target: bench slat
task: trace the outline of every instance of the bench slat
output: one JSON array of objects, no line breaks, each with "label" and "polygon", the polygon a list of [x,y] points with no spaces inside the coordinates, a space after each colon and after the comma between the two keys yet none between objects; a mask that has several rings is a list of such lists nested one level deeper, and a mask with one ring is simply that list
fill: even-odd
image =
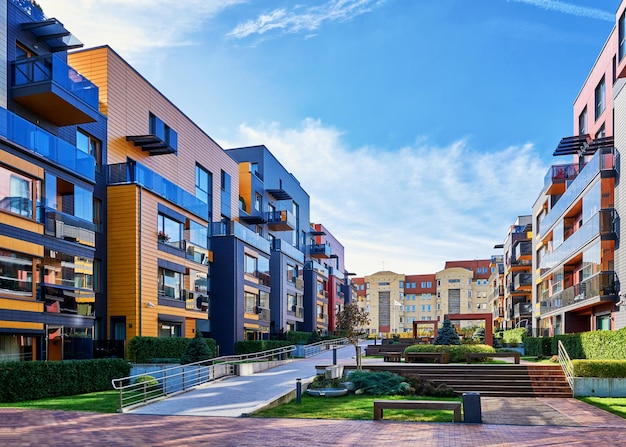
[{"label": "bench slat", "polygon": [[425,409],[440,410],[453,410],[455,423],[461,421],[461,402],[441,401],[427,401],[405,400],[374,400],[374,420],[383,420],[383,409],[408,409],[421,410]]}]

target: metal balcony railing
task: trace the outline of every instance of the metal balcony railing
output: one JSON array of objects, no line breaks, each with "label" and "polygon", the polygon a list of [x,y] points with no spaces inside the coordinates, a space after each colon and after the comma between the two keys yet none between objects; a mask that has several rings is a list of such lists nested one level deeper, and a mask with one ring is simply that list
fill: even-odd
[{"label": "metal balcony railing", "polygon": [[559,292],[553,294],[548,301],[541,301],[546,304],[545,311],[548,312],[561,308],[577,304],[584,304],[585,301],[596,297],[607,297],[616,295],[616,276],[614,272],[602,272],[580,283]]}]

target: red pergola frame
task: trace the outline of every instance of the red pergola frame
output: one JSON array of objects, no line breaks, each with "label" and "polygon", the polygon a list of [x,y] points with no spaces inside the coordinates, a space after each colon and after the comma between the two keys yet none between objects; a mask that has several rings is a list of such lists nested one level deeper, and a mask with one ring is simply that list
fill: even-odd
[{"label": "red pergola frame", "polygon": [[434,329],[434,337],[437,337],[438,333],[438,321],[436,320],[419,320],[417,321],[413,321],[413,338],[416,339],[417,337],[417,327],[420,323],[421,324],[433,325]]},{"label": "red pergola frame", "polygon": [[493,320],[492,322],[493,315],[490,313],[469,313],[467,314],[449,314],[444,316],[444,319],[447,318],[452,321],[467,320],[485,320],[485,336],[484,343],[488,345],[493,346]]}]

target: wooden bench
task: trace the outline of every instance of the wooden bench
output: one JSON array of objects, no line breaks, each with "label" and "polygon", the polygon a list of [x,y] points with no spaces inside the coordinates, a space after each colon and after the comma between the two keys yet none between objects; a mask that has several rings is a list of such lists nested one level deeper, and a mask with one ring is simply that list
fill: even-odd
[{"label": "wooden bench", "polygon": [[515,364],[520,364],[520,352],[495,352],[493,353],[466,353],[466,364],[470,364],[472,359],[491,358],[495,357],[506,358],[513,358]]},{"label": "wooden bench", "polygon": [[374,400],[374,420],[383,420],[383,409],[419,410],[453,410],[453,418],[454,422],[461,422],[461,402],[455,401],[434,401],[412,400]]},{"label": "wooden bench", "polygon": [[419,359],[433,359],[437,360],[441,364],[445,364],[449,363],[450,359],[449,353],[445,352],[406,352],[404,355],[406,363],[417,363]]},{"label": "wooden bench", "polygon": [[402,353],[398,352],[380,352],[379,354],[383,355],[384,362],[399,362],[401,361]]}]

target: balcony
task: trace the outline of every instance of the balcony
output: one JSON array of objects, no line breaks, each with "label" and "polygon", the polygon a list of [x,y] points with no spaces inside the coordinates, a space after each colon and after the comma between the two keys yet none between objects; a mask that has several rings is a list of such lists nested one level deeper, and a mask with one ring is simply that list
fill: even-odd
[{"label": "balcony", "polygon": [[179,186],[168,180],[134,160],[127,161],[129,162],[110,165],[107,166],[108,172],[108,185],[127,184],[137,184],[159,196],[203,219],[207,219],[209,212],[208,204],[197,198],[193,195],[184,190]]},{"label": "balcony", "polygon": [[504,296],[504,286],[499,286],[493,289],[493,298],[501,297]]},{"label": "balcony", "polygon": [[504,308],[505,307],[498,307],[493,310],[493,317],[496,318],[504,318],[504,313],[505,315]]},{"label": "balcony", "polygon": [[269,308],[266,308],[258,306],[255,309],[255,313],[259,316],[259,321],[270,322],[271,320],[271,313]]},{"label": "balcony", "polygon": [[291,212],[287,210],[281,210],[279,211],[271,211],[266,213],[266,218],[268,226],[270,230],[279,231],[291,231],[297,229],[297,224],[295,216]]},{"label": "balcony", "polygon": [[514,317],[517,318],[524,317],[528,317],[532,315],[532,303],[518,303],[514,305]]},{"label": "balcony", "polygon": [[520,241],[515,245],[514,252],[514,262],[512,258],[512,264],[516,264],[520,261],[528,261],[532,260],[532,241]]},{"label": "balcony", "polygon": [[213,237],[233,236],[238,239],[250,245],[267,254],[270,254],[270,241],[255,233],[237,222],[233,221],[226,224],[221,222],[213,223],[212,226],[212,233]]},{"label": "balcony", "polygon": [[304,308],[301,306],[293,305],[289,307],[288,314],[294,315],[297,318],[304,318]]},{"label": "balcony", "polygon": [[561,165],[552,165],[544,179],[544,192],[549,195],[562,194],[566,189],[568,184],[572,182],[577,176],[579,172],[579,168],[578,164],[565,164]]},{"label": "balcony", "polygon": [[614,176],[616,173],[616,159],[619,155],[618,151],[614,148],[604,148],[597,151],[580,172],[579,174],[540,223],[540,238],[544,239],[552,227],[565,212],[575,201],[582,192],[599,173],[604,177]]},{"label": "balcony", "polygon": [[51,236],[68,241],[74,242],[91,247],[95,247],[95,232],[96,226],[91,222],[48,208],[42,207],[42,213],[44,220],[45,235]]},{"label": "balcony", "polygon": [[563,308],[571,306],[575,306],[575,308],[590,306],[603,301],[615,301],[617,291],[616,288],[616,277],[614,272],[602,272],[580,283],[559,292],[553,294],[548,301],[542,302],[542,311],[551,312]]},{"label": "balcony", "polygon": [[273,239],[272,244],[272,249],[277,250],[286,255],[290,257],[294,260],[300,263],[304,263],[304,254],[297,248],[292,245],[286,241],[281,239]]},{"label": "balcony", "polygon": [[603,239],[615,239],[617,234],[616,213],[614,209],[603,209],[587,220],[578,231],[574,233],[567,239],[550,253],[542,256],[540,263],[541,275],[543,275],[558,265],[566,261],[573,255],[577,253],[582,247],[595,238],[599,236]]},{"label": "balcony", "polygon": [[525,291],[530,290],[530,286],[532,285],[532,274],[528,273],[520,273],[515,275],[513,285],[513,291]]},{"label": "balcony", "polygon": [[12,99],[47,120],[58,126],[66,126],[94,122],[100,118],[98,99],[98,87],[74,70],[59,56],[52,54],[12,62],[12,84],[11,93]]},{"label": "balcony", "polygon": [[294,284],[296,288],[301,290],[304,289],[304,282],[302,278],[296,277],[292,277],[292,279],[291,279]]},{"label": "balcony", "polygon": [[95,294],[93,290],[75,288],[50,284],[42,284],[38,290],[38,298],[45,302],[45,312],[50,313],[57,313],[93,317],[95,314]]},{"label": "balcony", "polygon": [[209,312],[210,302],[208,293],[206,293],[184,290],[183,294],[185,298],[186,305],[185,306],[186,310],[192,310],[204,312]]},{"label": "balcony", "polygon": [[310,256],[314,258],[330,258],[331,254],[331,249],[330,245],[324,244],[311,244],[309,247],[310,252]]},{"label": "balcony", "polygon": [[0,107],[0,136],[42,156],[79,176],[95,182],[95,159],[90,155],[81,151],[72,145],[13,113]]}]

